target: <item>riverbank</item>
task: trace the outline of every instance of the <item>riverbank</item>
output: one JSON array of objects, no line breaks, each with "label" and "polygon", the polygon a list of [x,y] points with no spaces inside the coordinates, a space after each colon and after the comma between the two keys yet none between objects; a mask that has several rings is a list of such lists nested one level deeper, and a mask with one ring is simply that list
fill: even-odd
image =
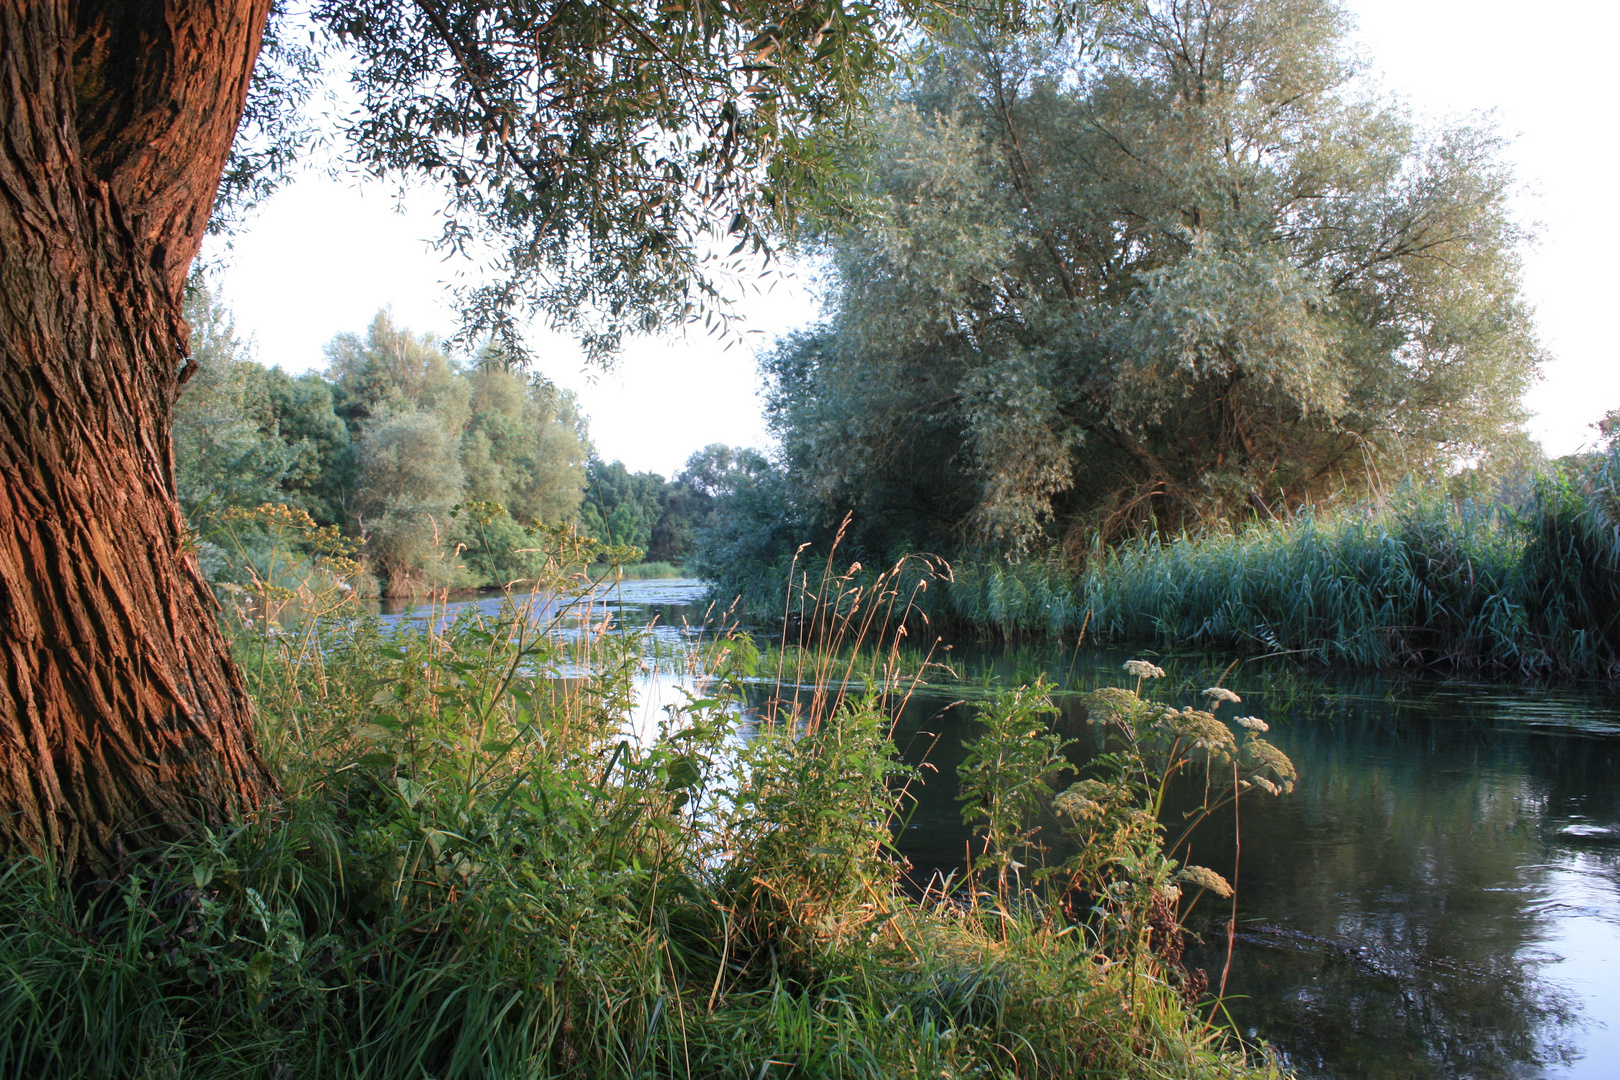
[{"label": "riverbank", "polygon": [[1413,500],[1322,520],[1310,514],[1227,533],[1149,539],[1093,554],[1078,571],[1043,562],[959,564],[939,595],[940,613],[966,626],[1008,637],[1043,635],[1111,644],[1146,643],[1161,648],[1225,651],[1247,656],[1272,655],[1362,670],[1394,669],[1474,672],[1499,677],[1615,679],[1620,673],[1620,523],[1612,471],[1593,478],[1548,481],[1521,511],[1442,500]]},{"label": "riverbank", "polygon": [[746,638],[720,643],[702,658],[704,694],[639,739],[627,737],[623,718],[646,659],[633,636],[601,638],[582,677],[560,678],[555,657],[581,658],[522,621],[472,610],[450,627],[311,620],[293,632],[239,638],[240,660],[258,706],[261,748],[283,782],[284,801],[255,822],[131,858],[104,882],[63,889],[45,864],[9,861],[0,904],[0,1067],[6,1075],[243,1077],[914,1077],[1126,1075],[1276,1077],[1206,1021],[1126,904],[1105,938],[1060,919],[1032,894],[907,896],[889,837],[905,781],[881,698],[849,699],[830,681],[803,723],[740,725],[734,706],[755,659]]},{"label": "riverbank", "polygon": [[[1086,641],[1092,644],[1233,653],[1241,657],[1284,656],[1300,662],[1362,670],[1422,670],[1527,679],[1620,679],[1620,461],[1613,456],[1578,468],[1563,468],[1541,478],[1517,508],[1408,493],[1384,503],[1327,517],[1308,513],[1228,531],[1145,539],[1091,552],[1078,562],[1055,558],[911,560],[905,565],[916,630],[926,618],[929,638]],[[715,585],[717,598],[741,597],[740,607],[766,627],[795,622],[801,598],[822,590],[824,553],[802,552],[795,567],[741,568]],[[877,574],[866,569],[847,580],[870,582]]]}]

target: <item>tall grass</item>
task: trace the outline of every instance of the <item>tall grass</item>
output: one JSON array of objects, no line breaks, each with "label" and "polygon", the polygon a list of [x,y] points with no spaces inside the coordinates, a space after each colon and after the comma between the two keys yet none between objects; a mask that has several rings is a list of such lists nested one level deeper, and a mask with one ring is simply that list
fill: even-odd
[{"label": "tall grass", "polygon": [[1527,676],[1620,677],[1620,466],[1613,457],[1589,471],[1559,471],[1540,480],[1526,506],[1516,510],[1409,495],[1377,508],[1322,519],[1308,513],[1286,522],[1258,524],[1232,532],[1140,540],[1094,554],[1080,570],[1038,561],[1018,564],[966,563],[957,565],[937,613],[1004,635],[1077,636],[1099,643],[1136,642],[1281,655],[1362,668],[1433,666]]},{"label": "tall grass", "polygon": [[[637,729],[626,722],[648,657],[633,637],[566,634],[592,617],[509,608],[386,629],[374,619],[314,619],[293,634],[251,619],[238,632],[242,664],[258,706],[261,746],[283,782],[282,801],[233,829],[131,856],[103,880],[65,884],[46,861],[15,856],[0,864],[0,1076],[191,1078],[889,1077],[1266,1076],[1195,1015],[1158,958],[1014,903],[986,910],[943,891],[919,902],[904,891],[890,837],[909,782],[890,741],[890,717],[906,686],[885,674],[854,688],[837,654],[800,653],[761,713],[741,712],[743,681],[758,677],[758,654],[747,637],[719,638],[677,672],[690,694],[660,722]],[[900,579],[879,575],[870,591],[826,575],[809,618],[837,643],[905,619]],[[1156,833],[1135,827],[1138,856],[1154,851]]]}]

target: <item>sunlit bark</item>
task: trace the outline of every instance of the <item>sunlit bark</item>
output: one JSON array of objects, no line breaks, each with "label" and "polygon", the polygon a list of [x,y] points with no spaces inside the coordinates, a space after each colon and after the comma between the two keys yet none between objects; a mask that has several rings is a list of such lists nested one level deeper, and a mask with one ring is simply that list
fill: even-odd
[{"label": "sunlit bark", "polygon": [[135,0],[5,0],[0,9],[0,349],[0,846],[49,854],[69,870],[103,869],[127,850],[238,818],[273,794],[274,783],[254,747],[248,705],[174,500],[169,427],[188,347],[180,302],[244,102],[270,0]]}]

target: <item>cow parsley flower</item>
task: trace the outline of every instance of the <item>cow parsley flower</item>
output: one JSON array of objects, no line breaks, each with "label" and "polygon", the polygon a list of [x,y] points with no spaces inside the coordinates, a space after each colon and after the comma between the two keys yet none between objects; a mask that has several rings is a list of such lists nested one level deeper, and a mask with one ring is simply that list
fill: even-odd
[{"label": "cow parsley flower", "polygon": [[1115,687],[1105,687],[1091,693],[1084,700],[1089,724],[1099,725],[1116,723],[1128,726],[1132,717],[1142,706],[1140,699],[1129,690]]},{"label": "cow parsley flower", "polygon": [[1131,659],[1124,663],[1123,668],[1129,674],[1139,679],[1148,678],[1163,678],[1166,674],[1163,669],[1147,661],[1139,659]]},{"label": "cow parsley flower", "polygon": [[1096,821],[1102,819],[1108,812],[1111,805],[1119,801],[1121,794],[1116,787],[1095,779],[1084,779],[1073,784],[1053,800],[1053,808],[1056,813],[1067,816],[1078,822]]},{"label": "cow parsley flower", "polygon": [[1211,766],[1231,761],[1238,745],[1230,729],[1210,712],[1195,710],[1188,707],[1178,712],[1172,709],[1165,710],[1156,723],[1155,728],[1170,740],[1184,745],[1191,754]]},{"label": "cow parsley flower", "polygon": [[1252,717],[1241,717],[1234,720],[1236,724],[1250,731],[1262,733],[1269,731],[1269,725],[1260,718]]},{"label": "cow parsley flower", "polygon": [[1203,695],[1212,699],[1217,703],[1241,703],[1242,698],[1234,692],[1224,687],[1211,687],[1203,691]]},{"label": "cow parsley flower", "polygon": [[1297,771],[1291,760],[1280,750],[1263,739],[1255,737],[1247,740],[1242,744],[1239,760],[1239,766],[1247,777],[1272,794],[1291,793],[1297,778]]}]

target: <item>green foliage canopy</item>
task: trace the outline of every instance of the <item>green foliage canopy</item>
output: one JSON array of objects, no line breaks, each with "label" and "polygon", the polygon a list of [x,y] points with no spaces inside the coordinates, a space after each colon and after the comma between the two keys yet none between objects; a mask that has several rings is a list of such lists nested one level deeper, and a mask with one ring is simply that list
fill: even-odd
[{"label": "green foliage canopy", "polygon": [[[199,279],[189,301],[197,372],[176,407],[174,437],[177,487],[184,511],[195,523],[224,508],[283,502],[307,511],[321,525],[337,525],[365,541],[360,555],[393,593],[408,593],[421,586],[488,585],[532,576],[534,541],[523,528],[536,522],[567,525],[577,521],[589,447],[588,427],[571,393],[501,363],[498,351],[486,349],[468,366],[446,354],[438,339],[396,326],[389,311],[380,312],[364,335],[340,334],[327,346],[328,371],[295,377],[257,364],[232,332],[228,314]],[[499,514],[465,518],[455,510],[464,501],[500,506]]]},{"label": "green foliage canopy", "polygon": [[1093,536],[1290,511],[1412,473],[1440,475],[1512,441],[1523,419],[1519,401],[1542,356],[1520,289],[1517,251],[1525,238],[1506,209],[1511,180],[1491,130],[1461,124],[1426,134],[1396,108],[1358,93],[1342,46],[1346,17],[1330,0],[1142,0],[1100,7],[1063,40],[968,31],[921,52],[860,152],[866,172],[863,214],[824,244],[831,272],[829,318],[817,329],[785,339],[765,360],[771,415],[801,499],[834,521],[850,508],[887,538],[903,527],[927,544],[967,540],[1020,549],[1054,538],[1083,548]]},{"label": "green foliage canopy", "polygon": [[610,353],[622,333],[650,330],[686,317],[724,317],[714,303],[723,281],[742,265],[715,255],[769,257],[770,239],[806,209],[838,205],[837,163],[822,133],[859,117],[871,76],[888,68],[902,36],[940,18],[946,5],[910,0],[823,4],[757,0],[577,3],[554,0],[319,0],[303,13],[278,4],[216,215],[222,221],[272,188],[316,130],[304,117],[304,104],[323,73],[344,73],[358,107],[335,118],[337,155],[377,179],[432,188],[445,195],[442,249],[476,256],[487,273],[461,291],[467,341],[498,338],[513,356],[522,354],[518,324],[532,315],[575,330],[593,354]]},{"label": "green foliage canopy", "polygon": [[196,370],[175,406],[172,442],[178,495],[182,511],[194,521],[200,513],[229,506],[253,507],[265,502],[285,502],[305,510],[324,525],[342,521],[341,492],[353,464],[348,430],[333,412],[332,388],[314,373],[295,377],[278,368],[267,369],[251,359],[248,345],[236,337],[229,312],[199,278],[188,292],[186,315],[193,329],[192,358]]}]

